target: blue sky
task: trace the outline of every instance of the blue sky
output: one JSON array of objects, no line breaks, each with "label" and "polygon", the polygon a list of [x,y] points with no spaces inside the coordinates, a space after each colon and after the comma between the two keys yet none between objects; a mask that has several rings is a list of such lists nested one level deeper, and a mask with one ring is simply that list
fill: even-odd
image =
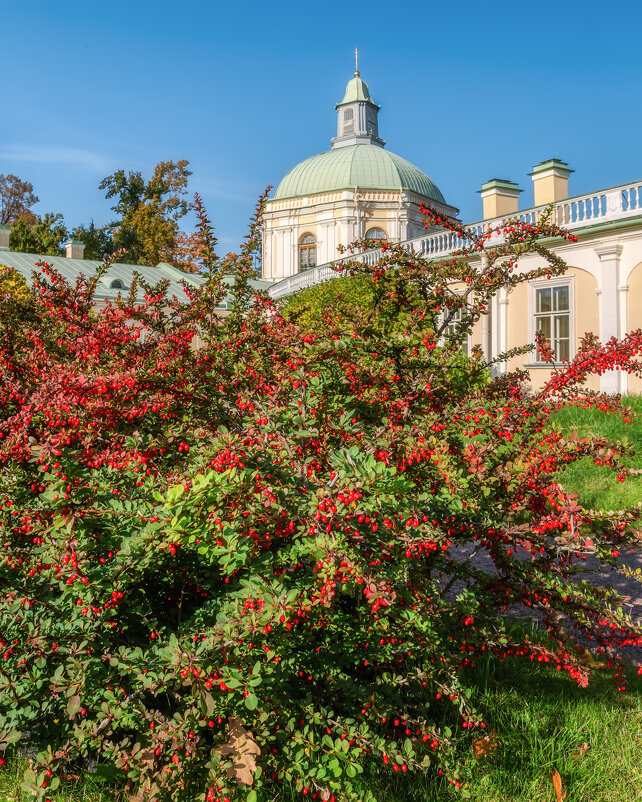
[{"label": "blue sky", "polygon": [[189,188],[202,194],[224,251],[237,248],[258,195],[302,159],[327,149],[335,130],[335,105],[353,71],[353,47],[359,46],[361,73],[380,109],[380,131],[389,149],[423,168],[468,222],[482,216],[478,188],[493,176],[519,182],[524,206],[532,205],[531,168],[551,156],[562,158],[575,170],[569,182],[572,195],[642,178],[640,33],[642,8],[634,3],[561,2],[547,4],[461,0],[458,4],[386,3],[219,2],[114,0],[108,4],[36,0],[2,7],[4,81],[0,86],[4,122],[0,136],[0,173],[14,173],[32,182],[41,201],[35,211],[61,211],[69,227],[94,220],[99,226],[111,218],[110,204],[98,188],[99,180],[116,169],[139,170],[148,177],[158,160],[189,159],[193,173]]}]

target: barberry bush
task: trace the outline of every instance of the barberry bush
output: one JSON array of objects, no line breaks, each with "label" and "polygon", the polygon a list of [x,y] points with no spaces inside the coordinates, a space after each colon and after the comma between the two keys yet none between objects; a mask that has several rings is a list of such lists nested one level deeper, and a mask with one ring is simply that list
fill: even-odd
[{"label": "barberry bush", "polygon": [[[460,345],[500,288],[563,271],[564,265],[541,244],[542,237],[570,237],[544,220],[536,227],[513,222],[494,233],[499,245],[438,219],[462,238],[461,251],[440,263],[385,243],[375,268],[355,260],[342,270],[370,283],[371,302],[342,312],[339,302],[325,329],[301,326],[250,285],[258,239],[258,215],[234,263],[219,261],[209,223],[198,204],[205,276],[201,287],[185,286],[186,301],[167,297],[167,285],[137,286],[115,303],[101,303],[97,275],[71,284],[44,263],[35,277],[29,304],[17,305],[8,291],[0,294],[0,584],[0,749],[36,751],[23,786],[34,799],[54,799],[61,774],[89,759],[116,772],[133,800],[266,800],[282,782],[319,800],[375,799],[359,778],[367,764],[382,773],[431,773],[465,796],[465,771],[458,745],[486,725],[467,684],[467,667],[488,656],[550,663],[586,685],[591,665],[584,650],[612,666],[619,688],[626,680],[615,648],[642,640],[612,591],[581,581],[585,555],[611,565],[635,539],[639,511],[586,511],[563,488],[563,467],[590,458],[625,477],[626,444],[568,437],[551,424],[551,414],[565,404],[588,404],[627,417],[618,400],[596,396],[583,388],[587,375],[615,368],[639,373],[642,331],[603,345],[588,337],[571,363],[557,369],[541,391],[529,393],[526,373],[499,375],[478,350],[466,357]],[[545,643],[516,636],[508,621],[519,612],[541,618]],[[537,254],[540,266],[522,272],[519,257]],[[233,303],[225,318],[216,309],[229,291]]]}]

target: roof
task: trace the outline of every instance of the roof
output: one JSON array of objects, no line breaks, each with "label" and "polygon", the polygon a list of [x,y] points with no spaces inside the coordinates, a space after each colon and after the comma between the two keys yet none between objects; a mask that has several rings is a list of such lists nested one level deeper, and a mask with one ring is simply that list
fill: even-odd
[{"label": "roof", "polygon": [[442,193],[434,183],[425,173],[405,159],[378,146],[370,144],[357,144],[330,150],[304,160],[287,173],[280,183],[273,199],[307,196],[331,190],[350,189],[406,190],[435,201],[445,203]]},{"label": "roof", "polygon": [[[100,280],[96,293],[98,298],[115,299],[119,292],[127,292],[130,288],[135,270],[147,283],[154,284],[163,279],[169,279],[168,293],[170,297],[174,295],[182,301],[187,300],[182,288],[181,280],[198,287],[203,282],[203,278],[197,275],[185,273],[168,264],[162,263],[155,267],[118,263],[114,263]],[[99,261],[7,251],[0,251],[0,264],[13,268],[30,283],[33,271],[37,271],[36,262],[43,261],[50,264],[67,280],[73,282],[82,274],[86,276],[92,276],[103,263]]]},{"label": "roof", "polygon": [[[169,279],[168,297],[176,296],[180,301],[188,301],[180,282],[184,281],[194,286],[199,286],[206,280],[200,275],[186,273],[166,263],[161,263],[157,266],[145,266],[122,263],[114,263],[100,280],[95,296],[100,300],[104,299],[113,301],[119,293],[125,293],[129,291],[135,270],[148,284],[155,284],[164,279]],[[12,267],[30,283],[33,271],[37,271],[36,262],[44,261],[51,265],[68,281],[74,282],[80,274],[91,277],[103,262],[99,261],[53,256],[49,256],[9,251],[0,251],[0,266]],[[271,282],[260,279],[250,279],[250,285],[256,290],[265,289],[270,286]],[[223,277],[223,282],[230,287],[235,283],[234,275]],[[221,302],[220,307],[224,309],[229,307],[232,300],[228,297]],[[121,286],[111,286],[116,282],[120,282]]]},{"label": "roof", "polygon": [[357,75],[348,82],[342,101],[336,105],[341,105],[358,101],[365,101],[373,103],[370,95],[368,86],[364,80]]}]

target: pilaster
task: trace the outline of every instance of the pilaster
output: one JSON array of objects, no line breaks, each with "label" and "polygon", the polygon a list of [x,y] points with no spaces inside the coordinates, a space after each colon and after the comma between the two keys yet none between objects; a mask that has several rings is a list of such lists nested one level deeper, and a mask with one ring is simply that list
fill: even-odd
[{"label": "pilaster", "polygon": [[[615,243],[598,247],[594,249],[600,261],[600,279],[598,291],[600,328],[599,335],[603,345],[612,338],[621,336],[622,326],[625,322],[621,315],[621,296],[619,276],[620,270],[620,259],[623,248],[621,244]],[[627,384],[623,379],[621,370],[610,370],[600,376],[600,391],[610,394],[615,394],[623,392],[622,387]]]}]

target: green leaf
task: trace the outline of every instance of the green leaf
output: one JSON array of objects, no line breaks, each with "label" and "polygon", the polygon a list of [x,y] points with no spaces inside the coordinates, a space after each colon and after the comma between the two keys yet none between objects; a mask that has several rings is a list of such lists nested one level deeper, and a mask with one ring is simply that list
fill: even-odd
[{"label": "green leaf", "polygon": [[255,694],[250,693],[245,699],[245,706],[250,710],[255,710],[258,704],[258,700]]}]

